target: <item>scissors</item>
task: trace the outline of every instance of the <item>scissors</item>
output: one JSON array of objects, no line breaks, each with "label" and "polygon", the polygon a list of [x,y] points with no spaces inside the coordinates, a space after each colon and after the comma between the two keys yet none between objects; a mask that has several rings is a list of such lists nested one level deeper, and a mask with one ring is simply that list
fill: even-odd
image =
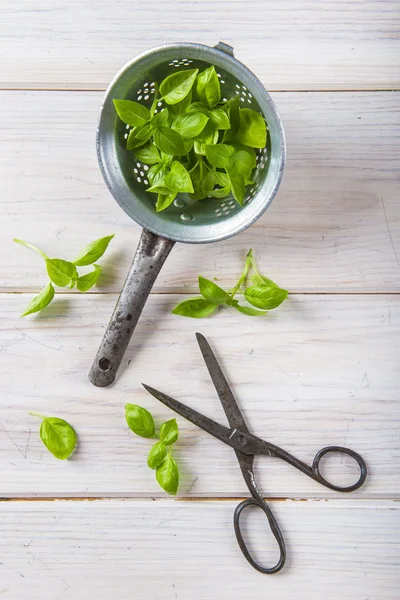
[{"label": "scissors", "polygon": [[[223,407],[229,424],[229,428],[221,425],[182,403],[147,385],[142,384],[147,391],[169,408],[234,449],[243,476],[252,498],[245,499],[237,506],[234,513],[234,529],[239,546],[244,556],[253,568],[264,574],[271,574],[280,571],[285,564],[286,556],[285,542],[277,522],[257,485],[253,470],[254,457],[260,455],[266,455],[279,458],[290,464],[324,486],[336,491],[345,492],[351,492],[360,488],[366,480],[367,474],[366,463],[360,455],[352,450],[341,446],[326,446],[317,453],[310,467],[283,449],[252,434],[248,428],[231,390],[212,350],[205,337],[199,333],[195,334],[205,362]],[[251,555],[243,538],[240,527],[240,516],[243,510],[250,506],[260,507],[264,512],[279,548],[280,556],[276,565],[272,567],[265,567],[256,562]],[[319,468],[321,458],[329,453],[341,453],[350,456],[357,462],[360,468],[360,475],[358,481],[352,485],[343,487],[332,484],[321,475]]]}]

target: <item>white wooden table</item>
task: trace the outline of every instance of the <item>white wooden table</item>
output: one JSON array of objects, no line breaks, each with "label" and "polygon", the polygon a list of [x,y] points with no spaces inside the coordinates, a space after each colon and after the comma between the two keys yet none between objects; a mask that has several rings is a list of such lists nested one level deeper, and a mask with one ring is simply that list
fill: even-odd
[{"label": "white wooden table", "polygon": [[[331,599],[367,600],[399,598],[399,553],[400,223],[399,186],[400,130],[399,59],[399,5],[397,1],[220,0],[152,2],[73,0],[2,0],[0,43],[0,211],[1,410],[0,415],[0,598],[15,600],[57,599],[175,600]],[[212,45],[221,39],[234,46],[237,57],[255,71],[274,98],[284,123],[288,141],[288,162],[283,184],[273,205],[255,226],[233,239],[209,246],[176,246],[155,287],[126,356],[120,379],[111,389],[96,389],[86,377],[132,257],[141,231],[116,205],[103,183],[95,158],[94,133],[103,90],[118,68],[141,51],[164,42],[197,41]],[[142,390],[141,380],[164,389],[223,422],[223,414],[193,337],[199,327],[214,345],[253,431],[308,461],[325,444],[348,445],[366,458],[370,470],[366,486],[348,497],[329,491],[279,461],[260,460],[258,475],[287,540],[289,562],[280,574],[268,577],[251,570],[238,549],[232,525],[233,508],[247,493],[233,452],[181,418],[177,456],[183,475],[177,500],[162,495],[145,460],[149,442],[131,435],[123,419],[126,401],[147,406],[161,420],[172,415]],[[245,252],[252,246],[264,272],[292,292],[288,301],[266,319],[253,319],[226,311],[201,322],[174,317],[170,308],[195,290],[199,272],[229,287],[240,272]],[[104,262],[106,276],[92,294],[64,293],[38,317],[19,319],[20,311],[45,282],[42,266],[36,255],[12,244],[14,235],[41,245],[50,255],[71,257],[91,239],[116,232]],[[30,410],[67,418],[79,432],[79,449],[70,461],[60,462],[47,452],[38,437],[38,421],[28,414]],[[264,521],[248,523],[266,558],[274,559]],[[335,477],[342,471],[354,476],[351,464],[331,461]]]}]

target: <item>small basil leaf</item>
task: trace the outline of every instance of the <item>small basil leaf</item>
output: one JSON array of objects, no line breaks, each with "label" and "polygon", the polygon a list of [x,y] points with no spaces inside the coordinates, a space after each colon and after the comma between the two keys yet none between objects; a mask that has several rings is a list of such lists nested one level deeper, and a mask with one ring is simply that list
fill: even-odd
[{"label": "small basil leaf", "polygon": [[183,192],[193,193],[193,187],[192,182],[190,176],[188,172],[182,164],[177,161],[173,161],[171,166],[171,170],[165,178],[164,182],[167,188],[169,188],[171,191],[185,193]]},{"label": "small basil leaf", "polygon": [[46,266],[47,272],[50,278],[57,286],[61,287],[65,287],[71,283],[71,280],[76,279],[78,276],[75,264],[61,259],[53,258],[55,259],[46,259]]},{"label": "small basil leaf", "polygon": [[153,128],[166,127],[170,124],[170,121],[168,108],[165,108],[151,119],[151,124]]},{"label": "small basil leaf", "polygon": [[127,141],[127,149],[132,150],[141,146],[145,144],[149,140],[152,135],[152,129],[149,123],[141,127],[134,127],[130,132]]},{"label": "small basil leaf", "polygon": [[245,190],[245,185],[243,176],[237,171],[235,167],[231,166],[226,169],[229,179],[233,195],[235,199],[241,206],[243,205]]},{"label": "small basil leaf", "polygon": [[26,316],[33,313],[38,312],[50,304],[54,297],[55,291],[51,281],[40,293],[31,300],[25,310],[21,316],[22,317]]},{"label": "small basil leaf", "polygon": [[196,81],[196,92],[201,101],[212,107],[219,103],[221,97],[220,84],[214,65],[199,74]]},{"label": "small basil leaf", "polygon": [[223,138],[223,142],[228,141],[234,138],[238,130],[239,126],[240,119],[239,112],[239,100],[240,99],[236,98],[231,100],[229,104],[229,113],[230,129],[226,131]]},{"label": "small basil leaf", "polygon": [[87,245],[83,250],[73,262],[74,265],[79,266],[86,266],[94,263],[103,255],[107,248],[111,240],[115,236],[113,235],[103,237],[95,240]]},{"label": "small basil leaf", "polygon": [[171,495],[175,495],[177,491],[179,483],[179,470],[177,465],[169,452],[164,461],[157,468],[156,473],[156,477],[157,481],[161,487],[166,492]]},{"label": "small basil leaf", "polygon": [[230,298],[229,294],[213,282],[201,276],[199,276],[198,280],[199,284],[199,288],[202,295],[206,300],[215,304],[221,304],[226,302]]},{"label": "small basil leaf", "polygon": [[149,453],[147,459],[148,466],[152,469],[156,469],[165,459],[167,454],[167,449],[164,443],[161,441],[154,444]]},{"label": "small basil leaf", "polygon": [[155,427],[152,415],[145,408],[128,403],[125,406],[125,415],[128,426],[137,435],[148,438],[154,437],[155,433]]},{"label": "small basil leaf", "polygon": [[229,178],[227,174],[219,171],[215,171],[214,174],[215,179],[217,184],[221,186],[222,187],[226,187],[230,185]]},{"label": "small basil leaf", "polygon": [[163,181],[160,182],[146,189],[147,192],[158,194],[168,194],[172,191],[167,187],[166,187]]},{"label": "small basil leaf", "polygon": [[143,163],[148,165],[152,165],[160,163],[161,159],[160,154],[156,146],[151,142],[150,142],[145,145],[135,150],[135,155],[137,159]]},{"label": "small basil leaf", "polygon": [[196,297],[184,301],[177,305],[172,311],[173,314],[194,318],[203,318],[208,316],[215,311],[218,305],[207,301],[201,297]]},{"label": "small basil leaf", "polygon": [[[253,169],[253,165],[255,161],[255,153],[254,156],[254,161],[252,154],[246,150],[240,150],[236,151],[233,157],[233,164],[236,169],[245,179],[249,178]],[[253,152],[253,149],[248,149]]]},{"label": "small basil leaf", "polygon": [[181,135],[177,132],[169,128],[161,127],[154,132],[154,141],[157,147],[163,152],[172,156],[180,156],[185,154],[185,144],[183,139]]},{"label": "small basil leaf", "polygon": [[270,310],[277,307],[288,297],[288,291],[275,286],[269,286],[265,285],[263,286],[251,286],[245,290],[244,294],[247,301],[254,306],[260,309]]},{"label": "small basil leaf", "polygon": [[171,192],[167,194],[158,194],[156,205],[156,212],[160,212],[164,210],[170,206],[176,197],[177,196],[177,192]]},{"label": "small basil leaf", "polygon": [[185,152],[186,156],[192,149],[194,145],[194,140],[192,139],[184,139],[185,147]]},{"label": "small basil leaf", "polygon": [[279,287],[278,285],[271,280],[263,276],[257,272],[256,271],[252,277],[253,282],[258,286],[262,286],[266,285],[268,286]]},{"label": "small basil leaf", "polygon": [[218,129],[209,121],[204,128],[197,138],[196,140],[204,143],[208,145],[217,144],[219,135]]},{"label": "small basil leaf", "polygon": [[213,145],[206,145],[205,150],[208,161],[214,166],[220,168],[224,168],[228,166],[233,155],[236,150],[231,146],[223,144],[215,144]]},{"label": "small basil leaf", "polygon": [[187,107],[186,112],[190,113],[193,112],[200,112],[208,116],[210,113],[210,109],[207,107],[201,102],[194,102]]},{"label": "small basil leaf", "polygon": [[57,458],[63,460],[67,459],[71,454],[75,448],[77,436],[75,431],[71,425],[65,420],[55,417],[47,417],[42,420],[40,431],[40,437],[47,449]]},{"label": "small basil leaf", "polygon": [[217,198],[223,198],[230,194],[231,190],[230,185],[227,186],[222,188],[218,188],[211,191],[210,194],[212,197]]},{"label": "small basil leaf", "polygon": [[192,89],[187,96],[181,101],[176,104],[172,105],[169,105],[169,111],[170,115],[174,117],[187,111],[189,106],[190,106],[192,99]]},{"label": "small basil leaf", "polygon": [[182,70],[172,74],[165,79],[163,81],[160,86],[160,93],[167,104],[173,105],[183,100],[190,92],[196,79],[198,69],[190,69],[188,70]]},{"label": "small basil leaf", "polygon": [[120,119],[125,123],[133,127],[139,127],[144,125],[150,118],[150,111],[143,105],[133,101],[127,100],[117,100],[115,99],[113,100],[116,111]]},{"label": "small basil leaf", "polygon": [[259,113],[251,109],[240,109],[240,116],[239,127],[236,136],[236,140],[245,145],[254,148],[264,148],[266,145],[266,137],[267,133],[265,120]]},{"label": "small basil leaf", "polygon": [[230,127],[230,122],[228,116],[224,110],[222,109],[214,109],[213,111],[212,109],[210,116],[210,120],[215,127],[222,130],[228,130]]},{"label": "small basil leaf", "polygon": [[94,271],[79,277],[76,281],[76,285],[79,291],[84,292],[92,288],[97,282],[100,276],[101,272],[101,266],[94,264]]},{"label": "small basil leaf", "polygon": [[175,443],[178,438],[178,427],[177,422],[175,418],[174,418],[162,424],[160,428],[160,439],[163,443],[167,445],[171,445]]},{"label": "small basil leaf", "polygon": [[213,189],[215,184],[214,172],[215,171],[209,170],[205,177],[203,178],[202,187],[203,191],[207,194],[211,193]]},{"label": "small basil leaf", "polygon": [[194,140],[194,150],[197,155],[205,156],[205,152],[206,144],[203,142],[198,140]]},{"label": "small basil leaf", "polygon": [[200,112],[192,112],[190,113],[185,113],[177,116],[174,120],[172,124],[172,129],[180,133],[183,138],[193,138],[197,136],[202,132],[208,121],[208,117],[204,114]]},{"label": "small basil leaf", "polygon": [[239,304],[235,304],[234,307],[235,309],[244,314],[250,316],[262,316],[267,314],[267,311],[263,311],[254,309],[249,307],[243,306]]},{"label": "small basil leaf", "polygon": [[154,186],[158,184],[163,181],[168,172],[168,169],[162,164],[158,164],[153,166],[148,170],[147,177],[151,185]]}]

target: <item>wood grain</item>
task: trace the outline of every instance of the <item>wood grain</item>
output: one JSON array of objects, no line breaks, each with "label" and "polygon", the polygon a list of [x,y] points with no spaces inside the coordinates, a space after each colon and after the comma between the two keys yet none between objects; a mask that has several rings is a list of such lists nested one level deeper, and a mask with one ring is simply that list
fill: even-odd
[{"label": "wood grain", "polygon": [[[2,474],[1,496],[156,496],[163,495],[145,461],[152,442],[129,433],[123,416],[126,401],[150,408],[159,424],[173,415],[142,388],[142,381],[174,396],[224,424],[226,420],[193,335],[199,329],[212,343],[253,432],[284,448],[310,464],[317,450],[329,444],[349,446],[363,455],[369,466],[369,480],[356,494],[361,497],[400,497],[400,476],[396,464],[399,459],[400,323],[400,296],[294,296],[265,319],[251,318],[226,310],[202,322],[169,314],[178,297],[158,294],[151,296],[124,360],[120,376],[113,388],[94,388],[86,377],[116,299],[115,295],[62,296],[36,318],[18,319],[28,295],[1,295],[0,301],[2,385],[0,427],[0,470]],[[176,452],[182,471],[180,494],[184,496],[243,496],[248,494],[232,450],[179,417],[180,437]],[[339,497],[279,460],[262,458],[257,461],[257,472],[265,494],[270,497]],[[39,420],[27,414],[31,411],[63,417],[74,425],[79,435],[79,448],[71,460],[62,463],[49,454],[38,437]],[[356,480],[356,471],[352,462],[339,457],[326,463],[333,480],[346,485]]]},{"label": "wood grain", "polygon": [[[274,98],[285,124],[288,146],[288,161],[283,184],[272,206],[256,225],[232,239],[212,245],[176,245],[154,288],[155,292],[197,291],[197,274],[218,278],[221,285],[232,286],[241,272],[245,253],[252,246],[264,273],[292,292],[399,292],[400,258],[400,205],[398,201],[400,148],[400,93],[274,93]],[[107,190],[97,165],[94,140],[97,116],[102,94],[83,92],[2,92],[0,118],[3,139],[0,148],[0,288],[3,292],[40,290],[45,282],[41,259],[27,250],[12,244],[13,236],[26,239],[43,246],[50,255],[72,259],[89,240],[115,232],[116,236],[103,262],[106,274],[98,291],[120,291],[141,231],[117,205]]]},{"label": "wood grain", "polygon": [[3,0],[1,4],[2,35],[0,39],[2,62],[0,86],[16,88],[103,89],[123,64],[145,50],[158,45],[179,41],[199,42],[214,46],[220,39],[234,46],[237,58],[253,70],[270,90],[393,89],[399,86],[399,4],[394,0],[358,0],[354,2],[287,0],[213,1],[155,0],[149,4],[140,4],[125,0],[114,2],[111,10],[109,4],[92,0],[42,0],[39,7],[32,7],[32,0]]},{"label": "wood grain", "polygon": [[[168,600],[231,599],[255,600],[263,589],[276,600],[319,600],[323,597],[329,600],[363,600],[367,598],[386,600],[398,598],[399,508],[397,503],[386,501],[272,502],[272,508],[283,529],[288,548],[288,561],[284,570],[273,576],[264,576],[251,569],[238,550],[231,518],[236,502],[179,502],[162,501],[32,502],[4,503],[0,505],[1,525],[0,550],[2,558],[0,591],[5,599],[24,600],[28,598],[85,600],[89,598],[127,600],[132,598]],[[272,561],[275,557],[265,523],[253,515],[246,528],[251,535],[252,548],[261,559]]]}]

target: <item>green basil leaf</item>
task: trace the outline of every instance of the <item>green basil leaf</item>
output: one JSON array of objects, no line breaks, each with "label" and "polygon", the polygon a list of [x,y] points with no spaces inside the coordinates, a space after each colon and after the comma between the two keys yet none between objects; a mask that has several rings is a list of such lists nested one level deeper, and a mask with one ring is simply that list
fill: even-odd
[{"label": "green basil leaf", "polygon": [[173,161],[171,166],[171,170],[165,178],[164,182],[167,188],[169,188],[171,191],[183,193],[186,192],[193,193],[193,187],[192,182],[190,176],[188,172],[182,164],[177,161]]},{"label": "green basil leaf", "polygon": [[209,316],[210,314],[214,312],[218,305],[207,301],[201,297],[196,297],[184,301],[177,305],[172,311],[173,314],[194,318],[201,318]]},{"label": "green basil leaf", "polygon": [[278,289],[279,286],[271,280],[263,276],[257,272],[251,277],[256,286],[264,286],[264,285],[268,286],[277,287]]},{"label": "green basil leaf", "polygon": [[169,105],[169,109],[170,115],[174,117],[187,111],[192,101],[192,89],[187,96],[181,101],[176,104],[172,105]]},{"label": "green basil leaf", "polygon": [[118,100],[114,99],[113,101],[117,113],[120,119],[125,123],[133,127],[139,127],[143,126],[146,122],[150,120],[150,111],[143,105],[133,101],[127,100]]},{"label": "green basil leaf", "polygon": [[74,265],[79,266],[86,266],[94,263],[103,255],[107,248],[111,240],[115,236],[113,235],[103,237],[95,240],[87,245],[83,250],[73,262]]},{"label": "green basil leaf", "polygon": [[215,127],[222,130],[228,130],[230,127],[230,123],[229,118],[225,111],[222,109],[214,109],[213,111],[212,109],[210,116],[210,120]]},{"label": "green basil leaf", "polygon": [[164,108],[156,115],[151,119],[151,124],[153,128],[165,127],[169,126],[170,122],[170,119],[169,112],[168,108]]},{"label": "green basil leaf", "polygon": [[163,442],[159,441],[159,442],[155,443],[151,449],[148,455],[147,460],[148,465],[151,469],[155,469],[162,464],[165,459],[167,455],[167,448]]},{"label": "green basil leaf", "polygon": [[270,310],[279,306],[288,296],[288,291],[275,286],[269,286],[265,285],[263,286],[251,286],[245,290],[244,294],[247,301],[254,306],[260,309]]},{"label": "green basil leaf", "polygon": [[176,197],[177,196],[177,192],[171,192],[167,194],[158,194],[156,205],[156,212],[160,212],[164,210],[170,206]]},{"label": "green basil leaf", "polygon": [[55,259],[46,259],[46,266],[47,272],[50,278],[57,286],[61,287],[65,287],[71,283],[71,280],[76,279],[78,276],[75,264],[61,259],[53,258]]},{"label": "green basil leaf", "polygon": [[194,140],[194,150],[197,155],[205,156],[205,152],[206,144],[203,142],[198,140]]},{"label": "green basil leaf", "polygon": [[230,186],[229,178],[227,174],[223,172],[217,171],[215,171],[214,174],[215,179],[217,184],[221,186],[221,187],[225,187]]},{"label": "green basil leaf", "polygon": [[194,145],[194,140],[192,139],[185,139],[184,137],[185,148],[185,152],[186,156],[192,149]]},{"label": "green basil leaf", "polygon": [[101,272],[101,266],[94,264],[94,271],[79,277],[76,281],[76,285],[79,291],[84,292],[92,288],[97,282],[100,276]]},{"label": "green basil leaf", "polygon": [[156,146],[151,142],[150,142],[145,145],[135,150],[135,155],[138,160],[145,164],[149,165],[153,165],[161,162],[160,154]]},{"label": "green basil leaf", "polygon": [[160,428],[160,439],[163,443],[167,445],[171,445],[175,443],[178,438],[178,427],[177,422],[175,418],[174,418],[162,424]]},{"label": "green basil leaf", "polygon": [[128,403],[125,406],[125,415],[128,426],[136,435],[143,437],[150,438],[155,436],[155,427],[152,415],[145,408]]},{"label": "green basil leaf", "polygon": [[196,82],[196,92],[201,101],[212,107],[219,103],[221,97],[220,84],[214,65],[199,73]]},{"label": "green basil leaf", "polygon": [[151,185],[154,186],[158,184],[163,181],[168,172],[168,169],[162,164],[158,164],[153,166],[148,170],[147,177]]},{"label": "green basil leaf", "polygon": [[214,166],[220,168],[224,168],[228,166],[234,153],[235,153],[235,149],[231,146],[223,144],[215,144],[213,145],[206,145],[205,150],[208,161]]},{"label": "green basil leaf", "polygon": [[208,116],[209,116],[210,113],[210,109],[201,102],[196,102],[192,103],[187,107],[186,112],[190,113],[193,112],[200,112]]},{"label": "green basil leaf", "polygon": [[205,177],[203,179],[202,184],[202,188],[204,192],[208,195],[212,192],[215,184],[216,183],[214,175],[214,171],[210,170],[209,170]]},{"label": "green basil leaf", "polygon": [[243,176],[237,171],[235,167],[231,166],[226,169],[229,179],[233,195],[235,199],[241,206],[243,205],[245,190],[245,185]]},{"label": "green basil leaf", "polygon": [[254,309],[249,307],[243,306],[239,304],[233,304],[234,308],[240,312],[246,315],[251,316],[262,316],[268,313],[266,312],[268,311],[263,311]]},{"label": "green basil leaf", "polygon": [[240,115],[239,128],[236,135],[236,140],[245,145],[254,148],[264,148],[266,145],[266,137],[267,133],[266,128],[266,123],[262,115],[255,111],[254,110],[245,108],[240,110]]},{"label": "green basil leaf", "polygon": [[167,194],[171,193],[171,191],[164,183],[164,181],[162,181],[146,189],[146,193],[147,192],[158,194]]},{"label": "green basil leaf", "polygon": [[202,132],[208,121],[208,117],[204,114],[200,112],[192,112],[190,113],[185,113],[177,116],[174,120],[172,124],[172,129],[180,133],[183,138],[193,138],[197,136]]},{"label": "green basil leaf", "polygon": [[171,495],[175,495],[177,491],[179,483],[179,470],[177,464],[169,452],[164,461],[157,468],[156,473],[156,477],[157,481],[161,487],[166,492]]},{"label": "green basil leaf", "polygon": [[130,132],[127,141],[127,150],[132,150],[141,146],[145,144],[149,140],[152,135],[152,128],[150,124],[146,124],[141,127],[134,127]]},{"label": "green basil leaf", "polygon": [[229,141],[234,138],[238,130],[239,126],[240,119],[239,110],[239,101],[238,97],[229,102],[229,113],[230,129],[226,131],[223,138],[223,142]]},{"label": "green basil leaf", "polygon": [[40,432],[41,439],[49,451],[57,458],[63,460],[67,459],[71,454],[75,448],[77,436],[75,431],[71,425],[65,420],[55,417],[45,417],[41,423]]},{"label": "green basil leaf", "polygon": [[22,317],[26,316],[33,313],[38,312],[50,304],[54,297],[55,291],[51,281],[41,292],[30,301],[25,310],[21,316]]},{"label": "green basil leaf", "polygon": [[160,86],[160,93],[167,104],[173,105],[183,100],[190,92],[196,79],[198,73],[198,69],[190,69],[188,70],[182,70],[174,73],[164,79]]},{"label": "green basil leaf", "polygon": [[222,188],[218,188],[211,191],[210,194],[212,197],[217,198],[223,198],[229,195],[231,191],[231,189],[230,185],[227,186]]},{"label": "green basil leaf", "polygon": [[230,298],[229,294],[213,282],[201,276],[198,277],[199,287],[200,291],[202,295],[206,300],[215,304],[219,304],[226,303]]},{"label": "green basil leaf", "polygon": [[154,141],[157,147],[163,152],[172,156],[180,156],[185,154],[185,145],[184,141],[182,137],[178,132],[168,128],[161,127],[154,132]]},{"label": "green basil leaf", "polygon": [[253,149],[249,148],[248,150],[243,149],[237,150],[234,154],[232,162],[237,171],[247,180],[250,176],[254,167],[255,159],[255,154]]}]

